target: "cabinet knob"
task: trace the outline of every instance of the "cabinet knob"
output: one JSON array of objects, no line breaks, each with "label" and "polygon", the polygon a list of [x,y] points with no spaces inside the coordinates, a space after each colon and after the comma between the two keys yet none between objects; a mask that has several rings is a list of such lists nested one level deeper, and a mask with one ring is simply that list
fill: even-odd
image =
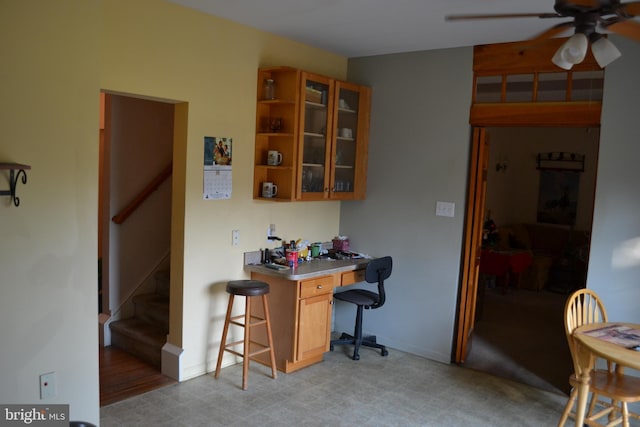
[{"label": "cabinet knob", "polygon": [[323,289],[323,286],[321,285],[317,285],[317,289]]}]

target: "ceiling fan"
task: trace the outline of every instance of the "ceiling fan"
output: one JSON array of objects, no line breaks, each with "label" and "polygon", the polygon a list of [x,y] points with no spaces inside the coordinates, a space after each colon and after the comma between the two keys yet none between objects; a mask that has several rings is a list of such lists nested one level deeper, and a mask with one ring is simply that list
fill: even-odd
[{"label": "ceiling fan", "polygon": [[640,15],[640,1],[634,1],[622,3],[618,0],[555,0],[554,13],[468,14],[446,16],[447,21],[463,20],[517,18],[535,17],[544,19],[549,18],[572,18],[564,21],[533,37],[532,41],[537,41],[558,36],[572,27],[576,33],[561,46],[552,58],[552,62],[563,69],[570,69],[574,65],[583,61],[590,42],[593,55],[598,63],[603,68],[622,55],[618,49],[606,38],[596,30],[611,31],[640,42],[640,23],[632,19]]}]

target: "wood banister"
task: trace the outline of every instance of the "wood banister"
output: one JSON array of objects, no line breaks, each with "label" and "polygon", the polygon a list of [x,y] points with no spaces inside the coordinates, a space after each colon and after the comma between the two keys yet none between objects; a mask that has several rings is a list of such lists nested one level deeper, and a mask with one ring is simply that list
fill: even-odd
[{"label": "wood banister", "polygon": [[161,171],[124,209],[122,209],[119,213],[112,217],[112,221],[116,224],[121,224],[145,201],[172,173],[172,163],[171,163]]}]

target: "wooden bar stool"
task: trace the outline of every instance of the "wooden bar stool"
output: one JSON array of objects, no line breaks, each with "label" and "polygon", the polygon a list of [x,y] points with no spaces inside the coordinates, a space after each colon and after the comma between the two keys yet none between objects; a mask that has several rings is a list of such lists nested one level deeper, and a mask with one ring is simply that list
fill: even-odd
[{"label": "wooden bar stool", "polygon": [[[226,290],[230,295],[218,357],[215,374],[215,378],[219,377],[223,353],[227,351],[243,358],[243,372],[242,389],[246,391],[248,383],[248,377],[249,361],[257,355],[268,352],[272,371],[272,378],[277,378],[276,367],[267,297],[270,289],[267,283],[254,280],[237,280],[227,282]],[[244,339],[230,343],[226,343],[229,324],[233,324],[244,328]],[[267,345],[251,340],[251,329],[262,325],[266,325]],[[231,317],[235,295],[246,296],[245,314]],[[252,297],[261,296],[264,310],[264,318],[251,314]],[[235,345],[243,344],[243,352],[241,353],[232,349]]]}]

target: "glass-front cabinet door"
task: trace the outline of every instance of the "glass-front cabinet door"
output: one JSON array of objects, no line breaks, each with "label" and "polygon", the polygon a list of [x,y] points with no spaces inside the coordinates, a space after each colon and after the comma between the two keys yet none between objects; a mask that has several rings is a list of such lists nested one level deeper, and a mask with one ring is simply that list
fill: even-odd
[{"label": "glass-front cabinet door", "polygon": [[367,150],[369,121],[370,92],[369,88],[356,85],[345,82],[337,81],[335,89],[334,106],[335,111],[334,118],[330,174],[330,199],[357,199],[364,198],[366,182]]},{"label": "glass-front cabinet door", "polygon": [[333,81],[326,77],[302,72],[302,98],[300,119],[302,124],[298,127],[301,131],[300,139],[301,143],[299,169],[298,192],[300,200],[319,200],[326,199],[329,195],[330,159],[332,131],[333,99]]}]

